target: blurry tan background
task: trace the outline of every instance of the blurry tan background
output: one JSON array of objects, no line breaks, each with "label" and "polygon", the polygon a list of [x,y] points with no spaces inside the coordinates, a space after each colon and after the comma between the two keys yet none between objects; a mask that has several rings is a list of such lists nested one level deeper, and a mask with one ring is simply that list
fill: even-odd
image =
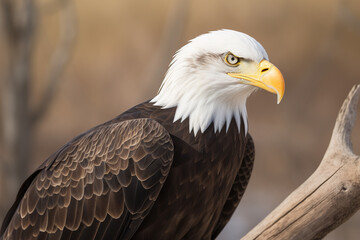
[{"label": "blurry tan background", "polygon": [[[255,140],[256,150],[255,168],[248,188],[236,214],[218,239],[238,239],[254,226],[312,173],[319,163],[328,144],[337,113],[350,88],[360,81],[360,2],[356,0],[341,1],[335,0],[305,0],[299,1],[277,0],[271,1],[231,0],[157,1],[134,0],[77,0],[75,4],[77,33],[75,45],[51,107],[36,129],[33,152],[29,174],[52,153],[73,137],[97,124],[108,120],[134,105],[150,98],[156,93],[171,57],[175,50],[197,35],[213,30],[225,28],[241,31],[253,36],[265,47],[272,62],[282,71],[286,82],[285,96],[281,104],[277,106],[276,97],[261,90],[249,98],[248,105],[250,132]],[[58,12],[40,7],[33,62],[34,92],[31,103],[36,104],[44,87],[46,71],[59,34]],[[324,239],[360,239],[360,213],[329,235]],[[360,124],[356,125],[353,138],[355,152],[360,153]],[[180,20],[175,24],[168,26],[177,11],[183,11]],[[0,54],[6,50],[1,37],[0,42]],[[6,69],[0,66],[0,78],[4,77]],[[9,199],[0,192],[0,197],[13,203],[13,196]],[[6,66],[6,57],[1,57],[0,64]],[[47,4],[45,0],[38,0],[39,7]],[[174,36],[168,38],[169,27]],[[165,41],[175,41],[170,44]]]}]

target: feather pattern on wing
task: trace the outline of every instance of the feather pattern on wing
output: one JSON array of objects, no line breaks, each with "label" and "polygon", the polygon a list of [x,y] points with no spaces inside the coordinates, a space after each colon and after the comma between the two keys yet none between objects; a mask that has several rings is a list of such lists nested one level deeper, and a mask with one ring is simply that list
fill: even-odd
[{"label": "feather pattern on wing", "polygon": [[[43,167],[33,179],[14,212],[3,235],[3,239],[67,239],[70,235],[72,239],[120,239],[130,239],[133,234],[149,211],[157,198],[171,167],[173,156],[173,144],[169,134],[159,123],[150,119],[137,119],[113,123],[108,123],[95,128],[73,140],[60,150],[55,158],[50,158]],[[113,232],[105,231],[112,228]]]}]

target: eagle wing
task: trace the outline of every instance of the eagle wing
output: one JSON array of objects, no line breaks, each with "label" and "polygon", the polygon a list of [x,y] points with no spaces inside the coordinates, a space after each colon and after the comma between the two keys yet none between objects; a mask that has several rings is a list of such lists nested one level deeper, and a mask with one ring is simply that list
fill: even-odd
[{"label": "eagle wing", "polygon": [[2,239],[123,239],[130,239],[150,210],[157,198],[169,172],[173,158],[173,144],[169,133],[156,121],[149,119],[137,119],[101,125],[76,138],[59,150],[55,156],[49,159],[42,165],[42,169],[37,170],[23,186],[12,209],[9,213],[2,229]]},{"label": "eagle wing", "polygon": [[226,202],[223,208],[219,219],[213,231],[212,238],[213,240],[218,236],[230,219],[235,210],[239,203],[245,191],[249,181],[253,167],[254,162],[255,158],[255,149],[254,145],[253,140],[249,133],[246,140],[246,146],[243,159],[238,173],[236,177]]}]

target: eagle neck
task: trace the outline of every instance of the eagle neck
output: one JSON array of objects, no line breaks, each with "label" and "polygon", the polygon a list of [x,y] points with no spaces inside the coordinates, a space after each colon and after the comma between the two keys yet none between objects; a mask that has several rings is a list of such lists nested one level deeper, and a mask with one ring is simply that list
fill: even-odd
[{"label": "eagle neck", "polygon": [[[175,113],[173,119],[173,123],[177,121],[183,122],[187,120],[189,127],[188,131],[196,136],[199,132],[203,133],[209,128],[212,123],[213,129],[214,133],[221,132],[224,127],[227,132],[232,121],[234,121],[236,125],[237,129],[239,133],[242,128],[241,124],[243,124],[244,135],[246,135],[248,128],[246,105],[246,99],[243,101],[238,101],[232,105],[231,102],[213,101],[203,101],[195,97],[188,101],[179,101],[179,103],[175,105]],[[163,109],[173,108],[173,106],[163,106],[157,103],[155,98],[151,101],[155,106],[159,106]]]}]

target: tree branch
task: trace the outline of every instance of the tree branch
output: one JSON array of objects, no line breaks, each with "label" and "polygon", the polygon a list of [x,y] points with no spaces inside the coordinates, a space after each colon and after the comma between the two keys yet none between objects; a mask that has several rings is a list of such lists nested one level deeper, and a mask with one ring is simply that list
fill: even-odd
[{"label": "tree branch", "polygon": [[16,191],[24,178],[27,174],[28,161],[31,147],[29,139],[31,138],[32,132],[28,125],[29,89],[32,78],[31,66],[32,66],[33,47],[37,26],[37,11],[34,0],[20,0],[16,1],[8,0],[0,0],[0,10],[4,21],[3,24],[4,43],[6,47],[6,66],[0,90],[2,118],[1,123],[1,135],[2,153],[0,165],[0,181],[2,184],[1,195],[6,197],[0,198],[0,221],[8,206],[7,198],[12,198],[16,195]]},{"label": "tree branch", "polygon": [[341,108],[336,121],[330,143],[326,153],[328,154],[330,153],[346,151],[349,154],[353,154],[352,148],[351,137],[351,131],[355,122],[356,118],[357,103],[358,103],[360,92],[360,85],[355,85],[351,90],[348,96],[345,100]]},{"label": "tree branch", "polygon": [[45,113],[49,107],[55,95],[56,90],[67,63],[70,57],[74,44],[74,40],[76,35],[76,31],[75,22],[76,22],[73,2],[69,0],[65,0],[58,3],[61,8],[60,13],[59,12],[60,30],[59,42],[51,59],[50,68],[49,74],[46,87],[42,96],[39,104],[34,110],[31,114],[31,124],[36,124],[38,121]]},{"label": "tree branch", "polygon": [[340,0],[338,3],[338,10],[339,18],[342,22],[344,24],[354,31],[358,33],[360,33],[360,20],[355,16],[348,3],[348,1],[344,0]]},{"label": "tree branch", "polygon": [[191,1],[187,0],[173,0],[170,6],[163,33],[160,46],[155,56],[152,60],[150,65],[146,72],[145,82],[144,83],[147,87],[144,88],[144,95],[149,95],[149,90],[151,90],[154,83],[161,83],[162,81],[169,63],[174,53],[181,45],[181,38],[184,34],[186,27]]},{"label": "tree branch", "polygon": [[353,87],[343,104],[336,121],[331,140],[323,159],[318,168],[305,182],[292,193],[274,210],[261,222],[250,231],[242,240],[257,239],[275,239],[279,240],[284,239],[320,239],[351,217],[360,207],[360,168],[359,157],[352,152],[350,134],[355,120],[357,103],[359,99],[360,91],[360,84]]}]

